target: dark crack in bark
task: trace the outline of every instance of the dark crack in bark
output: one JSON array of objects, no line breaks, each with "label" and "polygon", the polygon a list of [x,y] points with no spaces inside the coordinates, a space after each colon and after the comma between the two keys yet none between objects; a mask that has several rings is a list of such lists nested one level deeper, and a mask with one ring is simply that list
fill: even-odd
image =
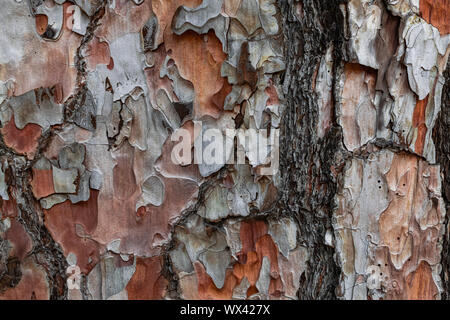
[{"label": "dark crack in bark", "polygon": [[[334,259],[334,249],[325,245],[325,233],[333,228],[331,222],[337,183],[336,178],[332,172],[332,166],[337,167],[342,147],[342,132],[335,122],[324,138],[319,139],[315,127],[318,120],[319,107],[312,86],[315,68],[330,46],[334,47],[333,55],[335,76],[340,65],[343,53],[342,47],[344,42],[343,18],[339,7],[340,1],[321,0],[317,1],[302,1],[287,0],[279,2],[282,11],[285,40],[285,53],[287,68],[283,84],[287,110],[284,116],[280,137],[280,167],[283,184],[279,205],[281,214],[296,217],[300,230],[300,243],[307,248],[309,255],[306,272],[302,275],[298,295],[299,299],[335,299],[340,271]],[[336,89],[337,76],[332,87]]]},{"label": "dark crack in bark", "polygon": [[[32,240],[33,250],[27,255],[33,257],[36,263],[44,268],[47,275],[50,297],[53,300],[62,300],[67,298],[66,273],[67,263],[60,246],[52,237],[50,233],[44,225],[44,217],[39,204],[33,195],[30,183],[32,178],[32,172],[31,168],[34,161],[27,161],[25,157],[16,154],[4,144],[2,136],[0,139],[0,156],[7,161],[9,166],[5,173],[7,183],[9,187],[9,193],[14,195],[17,202],[18,214],[17,221],[22,224],[25,230]],[[45,131],[39,141],[39,147],[35,159],[39,159],[42,153],[47,147],[52,131]],[[19,281],[14,281],[13,286],[17,285]],[[18,261],[17,268],[19,268],[19,263]]]},{"label": "dark crack in bark", "polygon": [[[443,179],[442,184],[442,194],[446,205],[447,214],[450,206],[450,141],[449,137],[450,119],[450,63],[448,63],[446,70],[444,74],[445,79],[445,83],[442,94],[442,99],[441,110],[434,129],[433,136],[434,142],[435,140],[437,161],[440,165]],[[442,272],[441,274],[443,282],[444,291],[442,297],[445,300],[450,300],[450,229],[448,213],[445,219],[445,231],[443,245],[443,249],[441,255]]]}]

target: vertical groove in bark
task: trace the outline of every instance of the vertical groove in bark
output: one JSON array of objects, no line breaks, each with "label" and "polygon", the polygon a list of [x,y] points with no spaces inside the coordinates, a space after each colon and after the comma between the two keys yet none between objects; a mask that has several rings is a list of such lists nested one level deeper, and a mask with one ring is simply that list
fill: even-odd
[{"label": "vertical groove in bark", "polygon": [[[67,297],[66,270],[68,266],[60,245],[54,240],[44,224],[44,218],[39,205],[33,196],[31,189],[30,182],[32,178],[31,167],[34,161],[27,161],[24,157],[17,155],[4,144],[3,139],[1,139],[0,148],[0,156],[7,161],[9,167],[5,173],[7,182],[10,187],[10,193],[13,194],[17,204],[18,213],[17,220],[23,227],[31,239],[33,248],[27,257],[32,257],[35,263],[43,268],[47,276],[50,300],[65,300]],[[39,144],[40,148],[36,157],[37,159],[45,148],[52,133],[49,129],[41,138]],[[20,281],[16,281],[10,288],[16,286]]]},{"label": "vertical groove in bark", "polygon": [[342,58],[343,28],[344,23],[339,6],[339,1],[303,1],[303,3],[290,0],[281,2],[280,6],[283,14],[286,49],[287,70],[284,81],[284,92],[287,108],[282,127],[280,164],[284,184],[281,197],[281,210],[283,215],[295,216],[300,226],[300,242],[307,247],[309,255],[306,274],[302,276],[298,298],[303,299],[336,299],[335,289],[338,283],[339,269],[334,260],[334,249],[325,244],[325,234],[332,229],[331,222],[337,183],[331,172],[332,167],[340,156],[342,136],[341,131],[334,121],[328,133],[322,138],[318,137],[316,127],[319,118],[318,103],[313,87],[315,68],[332,44],[334,48],[333,56],[335,72]]},{"label": "vertical groove in bark", "polygon": [[86,83],[87,69],[87,63],[85,58],[82,53],[94,36],[94,33],[105,13],[105,8],[108,2],[102,2],[97,8],[87,27],[86,32],[77,51],[75,59],[75,63],[77,70],[77,77],[76,90],[73,96],[69,98],[64,107],[64,115],[65,121],[75,123],[79,125],[80,119],[86,118],[86,122],[93,123],[94,129],[96,125],[95,118],[89,115],[89,111],[85,104],[87,93]]},{"label": "vertical groove in bark", "polygon": [[[444,74],[445,79],[445,83],[442,94],[442,100],[441,111],[435,126],[434,135],[434,139],[436,142],[436,153],[438,163],[440,163],[443,180],[442,181],[442,192],[446,207],[447,213],[450,206],[450,141],[449,137],[450,119],[450,63],[448,63],[447,68]],[[442,254],[442,277],[444,289],[442,297],[445,300],[450,300],[450,281],[449,277],[450,269],[450,243],[449,220],[448,214],[446,215],[445,224],[445,231]]]}]

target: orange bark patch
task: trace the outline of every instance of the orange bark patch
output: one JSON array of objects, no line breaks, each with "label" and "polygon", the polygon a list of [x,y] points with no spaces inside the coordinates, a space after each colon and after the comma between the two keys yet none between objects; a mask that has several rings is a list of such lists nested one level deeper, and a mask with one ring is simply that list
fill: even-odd
[{"label": "orange bark patch", "polygon": [[417,138],[415,144],[415,152],[418,154],[422,154],[424,149],[425,140],[427,129],[425,122],[426,121],[425,117],[425,113],[428,102],[428,96],[424,99],[417,102],[413,115],[413,125],[417,130]]},{"label": "orange bark patch", "polygon": [[152,0],[152,8],[158,19],[158,31],[156,37],[156,44],[158,45],[164,42],[164,37],[171,36],[172,34],[171,29],[171,25],[173,18],[173,16],[178,7],[182,5],[187,7],[194,8],[198,6],[202,3],[202,0],[173,0],[169,1],[165,0]]},{"label": "orange bark patch", "polygon": [[35,197],[39,199],[46,197],[55,193],[53,181],[53,177],[52,170],[47,170],[33,169],[33,178],[31,182],[32,191]]},{"label": "orange bark patch", "polygon": [[94,37],[92,41],[89,42],[87,50],[86,55],[89,70],[94,70],[98,64],[102,64],[107,65],[110,63],[111,58],[110,51],[108,43],[104,41],[102,42],[97,38],[99,37]]},{"label": "orange bark patch", "polygon": [[262,220],[254,220],[252,221],[246,221],[242,222],[240,231],[240,235],[242,246],[242,251],[244,254],[251,251],[255,251],[255,244],[259,238],[268,233],[268,228],[266,223]]},{"label": "orange bark patch", "polygon": [[4,140],[5,144],[9,147],[15,150],[16,152],[27,156],[28,159],[33,159],[35,155],[36,151],[38,147],[38,142],[42,132],[42,128],[36,124],[28,124],[20,131],[15,125],[14,116],[12,116],[11,120],[0,130]]},{"label": "orange bark patch", "polygon": [[234,276],[241,281],[245,277],[247,278],[250,284],[254,286],[258,280],[262,261],[260,261],[258,256],[256,252],[251,251],[246,253],[246,259],[245,263],[236,263],[233,268],[233,272]]},{"label": "orange bark patch", "polygon": [[409,275],[406,279],[407,285],[405,289],[405,299],[410,300],[434,300],[438,293],[438,290],[436,286],[432,277],[432,271],[430,266],[426,261],[422,261],[419,265],[416,271]]},{"label": "orange bark patch", "polygon": [[283,286],[279,275],[278,254],[278,249],[268,232],[267,224],[261,220],[254,220],[242,223],[240,232],[242,247],[242,251],[238,254],[239,262],[234,265],[233,270],[233,274],[240,282],[245,276],[251,285],[247,293],[247,297],[255,293],[255,286],[260,276],[260,271],[262,266],[263,258],[266,257],[270,260],[270,278],[269,294],[278,296],[281,295]]},{"label": "orange bark patch", "polygon": [[267,257],[270,262],[270,275],[269,294],[272,296],[279,296],[284,293],[283,284],[280,275],[278,263],[278,249],[268,232],[268,227],[265,221],[260,220],[242,221],[240,232],[242,246],[242,250],[238,254],[239,261],[234,264],[233,268],[226,271],[225,283],[221,289],[218,289],[211,278],[206,272],[205,268],[201,262],[197,261],[193,263],[197,278],[198,290],[198,295],[200,299],[231,299],[235,288],[239,285],[244,278],[247,278],[250,285],[247,291],[247,298],[259,292],[256,285],[260,276],[260,271],[262,266],[263,258]]},{"label": "orange bark patch", "polygon": [[[219,39],[215,35],[211,30],[207,35],[199,35],[192,31],[189,31],[180,36],[173,35],[166,37],[166,48],[172,51],[170,55],[174,60],[180,72],[181,76],[192,83],[194,87],[196,96],[194,106],[194,112],[197,119],[205,115],[209,115],[217,118],[222,112],[225,97],[225,93],[230,89],[225,86],[226,79],[221,77],[220,70],[223,62],[226,58],[226,54],[222,50],[222,45]],[[219,94],[223,87],[225,92]]]},{"label": "orange bark patch", "polygon": [[274,242],[269,234],[265,235],[259,239],[255,245],[256,249],[256,251],[262,262],[262,258],[265,257],[269,258],[269,259],[271,263],[271,274],[275,277],[277,276],[279,272],[278,265],[278,250]]},{"label": "orange bark patch", "polygon": [[108,69],[110,70],[114,69],[114,59],[111,57],[109,62],[107,66]]},{"label": "orange bark patch", "polygon": [[35,16],[36,28],[36,29],[39,34],[39,35],[43,35],[45,32],[47,28],[48,23],[48,19],[46,15],[42,15],[40,14]]},{"label": "orange bark patch", "polygon": [[198,283],[198,291],[200,299],[209,300],[228,300],[232,298],[233,290],[238,284],[238,280],[236,278],[232,273],[231,270],[227,270],[226,277],[224,285],[222,289],[218,289],[215,285],[213,281],[207,273],[204,267],[199,261],[194,263],[194,268],[196,272]]},{"label": "orange bark patch", "polygon": [[194,113],[197,119],[207,114],[216,118],[222,113],[225,98],[231,91],[231,87],[225,79],[220,76],[220,71],[222,63],[227,56],[222,51],[222,45],[212,30],[206,35],[199,35],[193,31],[189,31],[179,36],[173,34],[171,28],[173,17],[177,9],[182,5],[187,7],[194,8],[201,4],[202,0],[178,0],[170,1],[156,0],[152,2],[152,8],[158,19],[158,31],[156,37],[156,44],[158,45],[164,42],[165,47],[167,51],[176,64],[181,76],[193,84],[196,95],[194,105]]},{"label": "orange bark patch", "polygon": [[[278,296],[283,292],[281,280],[279,275],[278,256],[278,250],[270,235],[266,234],[259,239],[255,244],[255,252],[252,251],[244,253],[247,257],[245,264],[239,263],[235,264],[233,270],[233,274],[241,281],[245,276],[251,285],[250,289],[255,286],[259,278],[264,256],[268,258],[270,262],[270,276],[271,276],[269,289],[269,293]],[[255,293],[247,292],[247,297]]]},{"label": "orange bark patch", "polygon": [[440,260],[440,249],[438,245],[440,237],[440,226],[443,222],[442,213],[437,200],[432,194],[437,187],[437,181],[439,177],[439,168],[430,165],[425,161],[416,156],[404,153],[395,155],[390,165],[390,169],[386,176],[390,202],[388,207],[381,215],[379,219],[380,244],[384,250],[378,263],[382,265],[392,265],[388,271],[383,269],[383,275],[390,279],[387,294],[387,299],[433,299],[439,294],[433,279],[433,272],[430,264],[436,265]]},{"label": "orange bark patch", "polygon": [[129,300],[149,300],[162,299],[166,290],[168,282],[161,274],[162,269],[161,266],[161,259],[158,257],[153,257],[151,258],[138,258],[136,264],[136,270],[126,287]]},{"label": "orange bark patch", "polygon": [[450,21],[449,17],[450,13],[450,0],[420,0],[420,12],[424,20],[431,24],[439,29],[440,34],[443,35],[450,33]]}]

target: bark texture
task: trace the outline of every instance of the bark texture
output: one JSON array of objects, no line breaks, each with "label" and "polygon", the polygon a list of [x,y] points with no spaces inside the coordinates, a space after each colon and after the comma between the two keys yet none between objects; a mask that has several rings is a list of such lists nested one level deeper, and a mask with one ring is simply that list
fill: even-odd
[{"label": "bark texture", "polygon": [[335,289],[338,284],[339,270],[334,258],[334,249],[329,239],[333,234],[332,219],[334,204],[334,196],[337,190],[337,181],[332,171],[343,155],[341,151],[342,131],[335,121],[334,109],[337,84],[335,75],[341,65],[344,39],[343,20],[338,1],[282,1],[281,6],[285,38],[285,55],[287,67],[283,82],[287,110],[284,116],[281,137],[281,175],[283,183],[280,202],[280,215],[293,217],[299,226],[299,244],[307,248],[308,256],[306,272],[302,274],[298,295],[299,299],[332,299],[336,297]]},{"label": "bark texture", "polygon": [[[448,299],[449,295],[450,230],[446,213],[450,197],[450,114],[448,58],[450,51],[449,3],[445,0],[114,0],[5,0],[0,15],[4,28],[0,35],[0,299]],[[172,135],[183,131],[190,139],[187,150],[211,149],[212,140],[205,139],[211,130],[245,156],[243,165],[231,160],[236,154],[226,148],[220,163],[173,163],[173,151],[179,141]],[[273,142],[260,159],[253,156],[258,144],[227,133],[232,129],[267,130],[270,137],[280,131],[279,148]],[[270,152],[280,159],[280,169],[268,175],[266,159]]]}]

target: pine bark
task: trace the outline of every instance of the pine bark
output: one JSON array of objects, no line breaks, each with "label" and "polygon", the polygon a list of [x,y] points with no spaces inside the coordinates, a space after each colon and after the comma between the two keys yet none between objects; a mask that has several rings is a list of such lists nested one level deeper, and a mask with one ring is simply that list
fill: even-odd
[{"label": "pine bark", "polygon": [[[347,299],[449,299],[450,229],[447,213],[450,202],[450,94],[448,1],[442,0],[302,0],[220,0],[8,1],[0,16],[6,28],[0,38],[0,299],[297,299],[304,300]],[[171,135],[181,129],[192,137],[191,148],[198,146],[197,122],[224,135],[227,129],[280,131],[280,169],[273,175],[263,174],[264,163],[251,157],[254,145],[231,141],[246,154],[246,163],[174,164],[170,154],[176,144]]]}]

